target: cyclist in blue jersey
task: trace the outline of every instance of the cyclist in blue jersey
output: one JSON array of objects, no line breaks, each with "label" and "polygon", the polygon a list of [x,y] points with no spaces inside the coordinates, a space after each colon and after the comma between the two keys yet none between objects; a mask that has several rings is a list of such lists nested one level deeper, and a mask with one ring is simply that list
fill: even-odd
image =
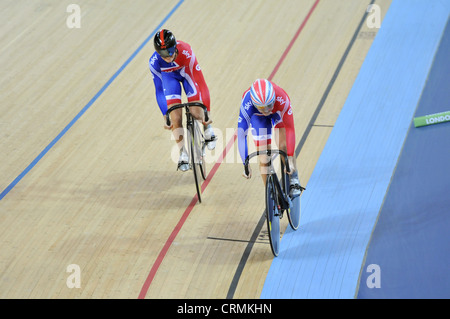
[{"label": "cyclist in blue jersey", "polygon": [[[287,153],[289,162],[290,170],[287,174],[290,174],[290,193],[291,197],[299,196],[301,192],[294,154],[295,150],[295,131],[293,113],[289,97],[283,89],[274,83],[266,79],[257,79],[250,88],[245,91],[242,98],[238,123],[238,146],[241,158],[244,163],[248,153],[247,137],[249,128],[252,127],[252,134],[257,150],[264,150],[270,148],[272,137],[272,126],[278,134],[277,140],[279,149]],[[260,162],[261,175],[265,184],[267,175],[265,171],[267,159],[261,157]],[[243,176],[248,179],[252,176],[250,165],[248,176],[244,172]]]},{"label": "cyclist in blue jersey", "polygon": [[[185,171],[189,170],[188,154],[184,144],[183,127],[182,120],[183,116],[182,109],[175,110],[170,113],[171,123],[170,127],[167,126],[165,117],[168,109],[173,106],[181,103],[182,86],[189,102],[199,102],[206,105],[209,119],[210,103],[210,94],[196,57],[189,44],[181,41],[177,41],[172,32],[166,29],[162,29],[155,34],[154,39],[154,43],[155,51],[149,61],[149,66],[153,79],[155,87],[157,103],[164,117],[164,128],[172,130],[176,142],[180,149],[180,155],[178,163],[178,169]],[[205,138],[209,150],[215,149],[215,135],[210,123],[213,121],[204,122],[202,110],[198,108],[192,108],[191,111],[195,118],[203,121]]]}]

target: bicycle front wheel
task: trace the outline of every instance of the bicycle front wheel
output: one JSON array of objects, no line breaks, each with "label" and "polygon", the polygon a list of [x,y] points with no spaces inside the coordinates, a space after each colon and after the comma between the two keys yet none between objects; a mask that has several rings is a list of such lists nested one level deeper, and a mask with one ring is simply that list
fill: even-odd
[{"label": "bicycle front wheel", "polygon": [[188,130],[190,137],[189,136],[190,150],[190,160],[192,169],[194,176],[194,180],[196,188],[198,199],[198,200],[201,204],[201,188],[198,171],[197,172],[198,164],[198,146],[196,142],[195,121],[193,125],[188,125]]},{"label": "bicycle front wheel", "polygon": [[265,194],[266,200],[266,216],[269,238],[270,243],[272,252],[274,256],[278,256],[280,245],[280,221],[278,207],[276,199],[277,197],[274,182],[272,175],[268,175],[266,183],[266,190]]},{"label": "bicycle front wheel", "polygon": [[194,135],[195,139],[196,157],[197,155],[196,162],[197,164],[203,180],[206,180],[207,172],[206,168],[205,155],[205,149],[206,145],[200,124],[200,122],[195,120],[194,123],[195,137]]}]

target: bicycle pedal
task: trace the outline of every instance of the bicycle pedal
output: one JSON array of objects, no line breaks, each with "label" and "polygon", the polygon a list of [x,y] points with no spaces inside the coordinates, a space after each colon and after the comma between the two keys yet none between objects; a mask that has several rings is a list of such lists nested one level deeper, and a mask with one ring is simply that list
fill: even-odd
[{"label": "bicycle pedal", "polygon": [[216,138],[214,137],[213,139],[205,140],[205,144],[209,151],[210,150],[214,150],[216,145]]}]

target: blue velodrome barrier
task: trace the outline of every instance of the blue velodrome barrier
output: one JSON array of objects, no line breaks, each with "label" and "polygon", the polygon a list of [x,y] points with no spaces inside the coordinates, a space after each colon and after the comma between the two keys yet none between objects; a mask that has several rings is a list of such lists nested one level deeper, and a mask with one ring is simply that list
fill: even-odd
[{"label": "blue velodrome barrier", "polygon": [[[450,298],[450,234],[450,122],[423,127],[415,128],[412,123],[374,231],[370,243],[363,269],[371,269],[370,265],[377,265],[379,271],[378,278],[374,278],[374,272],[363,271],[361,278],[358,298]],[[422,116],[450,110],[450,23],[448,22],[415,115]]]},{"label": "blue velodrome barrier", "polygon": [[260,298],[355,298],[360,287],[367,248],[407,135],[449,15],[448,1],[408,0],[393,0],[338,119],[309,181],[302,199],[302,218],[299,230],[286,232],[282,238],[280,255],[272,261]]}]

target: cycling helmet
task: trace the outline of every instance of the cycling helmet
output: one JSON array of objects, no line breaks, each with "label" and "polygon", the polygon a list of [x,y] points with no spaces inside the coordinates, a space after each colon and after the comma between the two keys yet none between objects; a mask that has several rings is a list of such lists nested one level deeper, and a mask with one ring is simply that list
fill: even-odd
[{"label": "cycling helmet", "polygon": [[163,57],[171,57],[175,53],[176,49],[177,42],[175,37],[172,32],[166,29],[163,29],[155,33],[154,40],[154,46],[156,51]]},{"label": "cycling helmet", "polygon": [[266,111],[266,112],[271,110],[275,102],[275,92],[273,86],[271,82],[265,79],[257,79],[252,85],[250,90],[250,94],[252,102],[257,109]]}]

